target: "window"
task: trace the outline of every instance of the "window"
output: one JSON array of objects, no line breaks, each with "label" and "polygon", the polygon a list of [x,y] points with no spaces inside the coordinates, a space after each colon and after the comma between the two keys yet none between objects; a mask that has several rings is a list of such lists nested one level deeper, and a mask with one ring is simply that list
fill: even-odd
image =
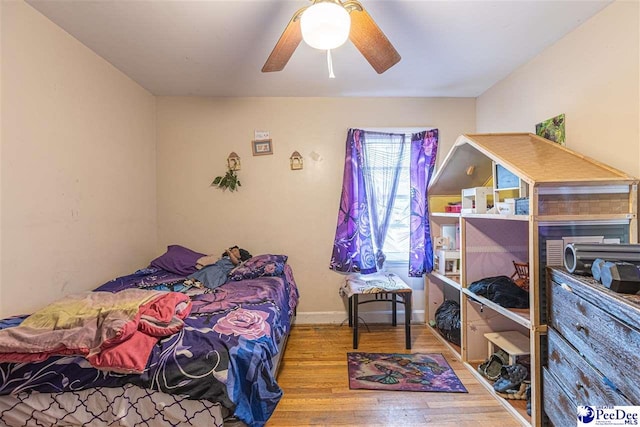
[{"label": "window", "polygon": [[[428,221],[428,202],[425,198],[427,184],[431,178],[436,159],[439,133],[435,127],[411,134],[415,141],[405,141],[406,129],[402,134],[350,128],[347,133],[344,172],[333,249],[329,268],[338,272],[369,274],[379,271],[387,257],[375,246],[382,247],[389,229],[402,168],[402,155],[407,147],[409,159],[409,185],[402,185],[400,201],[409,198],[409,204],[400,202],[396,208],[400,216],[400,220],[395,220],[392,228],[394,236],[389,242],[406,241],[396,232],[398,228],[409,231],[409,250],[400,247],[401,257],[391,246],[392,257],[407,265],[409,277],[420,277],[433,270],[433,251]],[[382,186],[376,185],[376,181],[385,182]],[[383,144],[377,144],[378,139],[385,140]]]},{"label": "window", "polygon": [[[408,263],[410,247],[410,150],[411,134],[431,127],[425,127],[416,129],[378,128],[373,129],[365,128],[367,130],[405,135],[405,149],[403,150],[401,164],[399,180],[396,190],[396,196],[391,212],[389,226],[382,250],[386,256],[386,263]],[[394,170],[395,166],[388,161],[389,155],[398,151],[387,139],[381,139],[378,143],[368,138],[369,149],[365,152],[367,156],[366,163],[372,167],[372,174],[375,186],[383,191],[391,191],[391,188],[385,188],[387,180],[382,177]]]}]

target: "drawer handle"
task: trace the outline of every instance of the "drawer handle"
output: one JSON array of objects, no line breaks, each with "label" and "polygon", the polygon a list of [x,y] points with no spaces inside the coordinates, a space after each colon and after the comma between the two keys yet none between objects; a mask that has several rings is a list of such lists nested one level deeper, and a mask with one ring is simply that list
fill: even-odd
[{"label": "drawer handle", "polygon": [[577,323],[576,322],[575,327],[577,331],[587,332],[587,328],[583,325],[579,323]]},{"label": "drawer handle", "polygon": [[568,285],[566,283],[562,282],[563,283],[560,283],[561,288],[565,290],[566,291],[573,292],[572,288]]}]

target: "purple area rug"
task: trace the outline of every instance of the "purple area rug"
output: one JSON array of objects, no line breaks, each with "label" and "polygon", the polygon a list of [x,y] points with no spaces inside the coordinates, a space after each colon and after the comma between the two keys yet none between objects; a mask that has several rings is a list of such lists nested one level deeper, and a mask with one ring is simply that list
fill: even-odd
[{"label": "purple area rug", "polygon": [[377,353],[347,352],[350,389],[364,389],[394,391],[452,392],[459,393],[466,393],[467,391],[442,354],[399,354]]}]

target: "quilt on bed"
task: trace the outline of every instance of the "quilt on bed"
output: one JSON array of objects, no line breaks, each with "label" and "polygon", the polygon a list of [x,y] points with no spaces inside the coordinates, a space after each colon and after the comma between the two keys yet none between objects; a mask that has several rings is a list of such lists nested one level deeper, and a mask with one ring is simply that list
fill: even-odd
[{"label": "quilt on bed", "polygon": [[[134,375],[97,370],[83,357],[71,356],[56,356],[37,363],[0,363],[0,395],[34,391],[43,392],[75,391],[93,387],[116,387],[129,384],[195,399],[220,403],[248,425],[264,425],[283,394],[272,373],[272,359],[278,350],[278,343],[290,330],[290,320],[297,304],[298,293],[290,266],[285,265],[284,274],[239,281],[231,281],[213,290],[195,288],[185,283],[185,277],[156,268],[147,268],[104,284],[95,291],[116,292],[132,288],[181,292],[191,298],[191,314],[184,319],[184,326],[177,333],[162,339],[153,347],[143,373]],[[0,329],[19,325],[25,318],[15,317],[0,321]]]},{"label": "quilt on bed", "polygon": [[150,291],[132,288],[115,293],[109,292],[88,292],[66,296],[32,314],[18,326],[0,330],[0,362],[37,362],[56,355],[82,355],[96,368],[125,373],[142,373],[152,349],[160,338],[176,333],[183,327],[183,318],[189,314],[191,302],[186,295],[176,292]]}]

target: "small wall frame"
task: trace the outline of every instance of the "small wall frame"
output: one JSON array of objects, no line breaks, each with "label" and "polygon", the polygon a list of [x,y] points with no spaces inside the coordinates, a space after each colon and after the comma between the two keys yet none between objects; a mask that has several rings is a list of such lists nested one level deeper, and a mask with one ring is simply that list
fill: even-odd
[{"label": "small wall frame", "polygon": [[290,157],[290,164],[291,170],[299,170],[303,169],[303,160],[302,156],[299,152],[295,151],[294,151]]},{"label": "small wall frame", "polygon": [[254,156],[269,155],[273,154],[273,148],[271,138],[266,140],[252,140],[252,152]]}]

